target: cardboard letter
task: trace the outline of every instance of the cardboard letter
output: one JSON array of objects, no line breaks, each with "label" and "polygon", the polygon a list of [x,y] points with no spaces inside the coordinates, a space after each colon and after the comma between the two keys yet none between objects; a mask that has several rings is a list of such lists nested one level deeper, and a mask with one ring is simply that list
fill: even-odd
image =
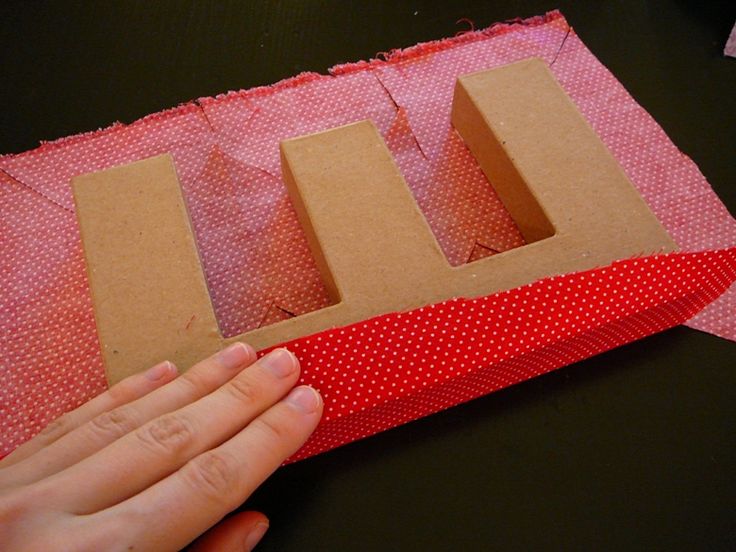
[{"label": "cardboard letter", "polygon": [[335,305],[226,339],[219,335],[186,212],[170,158],[165,155],[75,179],[73,184],[103,356],[110,383],[168,357],[184,370],[225,343],[244,339],[260,349],[299,337],[389,312],[407,310],[459,296],[481,296],[523,285],[547,276],[588,269],[631,256],[674,251],[676,246],[646,205],[614,158],[561,88],[543,61],[532,59],[458,78],[451,119],[527,240],[527,245],[453,268],[448,263],[376,128],[369,120],[281,142],[282,174],[326,287]]},{"label": "cardboard letter", "polygon": [[181,368],[187,367],[220,347],[222,342],[210,300],[186,209],[172,160],[168,154],[95,173],[74,178],[74,195],[87,264],[90,287],[100,343],[108,380],[112,382],[166,359],[172,360]]}]

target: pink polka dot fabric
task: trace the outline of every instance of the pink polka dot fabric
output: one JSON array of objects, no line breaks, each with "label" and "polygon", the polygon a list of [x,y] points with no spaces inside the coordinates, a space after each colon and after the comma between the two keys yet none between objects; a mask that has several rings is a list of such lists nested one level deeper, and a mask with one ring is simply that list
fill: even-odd
[{"label": "pink polka dot fabric", "polygon": [[22,154],[0,157],[0,454],[5,454],[63,413],[106,389],[70,185],[71,177],[167,152],[173,155],[190,213],[219,324],[227,337],[327,306],[329,300],[280,177],[278,140],[370,118],[380,130],[450,263],[456,266],[524,244],[522,237],[448,120],[455,76],[536,55],[548,61],[560,82],[610,149],[683,251],[702,252],[636,259],[582,274],[562,276],[483,299],[450,301],[408,313],[392,314],[290,343],[303,360],[305,380],[321,389],[328,409],[319,430],[294,459],[299,459],[416,418],[680,323],[736,340],[734,265],[736,224],[693,163],[671,143],[662,130],[585,47],[558,11],[546,15],[389,53],[382,59],[334,67],[327,75],[303,74],[275,85],[201,99],[132,123],[61,140]]}]

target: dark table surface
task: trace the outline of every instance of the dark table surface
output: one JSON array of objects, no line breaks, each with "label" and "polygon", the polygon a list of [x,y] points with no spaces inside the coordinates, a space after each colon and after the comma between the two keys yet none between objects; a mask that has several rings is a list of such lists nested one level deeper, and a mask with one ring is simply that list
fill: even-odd
[{"label": "dark table surface", "polygon": [[[678,328],[278,471],[251,499],[247,506],[265,511],[272,525],[259,550],[296,550],[677,549],[736,549],[736,344],[685,328]],[[587,45],[661,125],[683,152],[694,159],[732,213],[736,208],[736,60],[722,57],[722,48],[736,17],[735,2],[650,1],[590,2],[406,2],[376,0],[366,4],[315,1],[262,3],[233,2],[3,3],[0,7],[0,54],[2,73],[0,124],[0,153],[17,152],[34,147],[40,141],[105,126],[117,119],[126,122],[197,97],[269,83],[305,70],[322,72],[336,63],[372,57],[376,52],[446,36],[468,27],[455,21],[465,16],[481,27],[517,16],[532,16],[559,7]]]}]

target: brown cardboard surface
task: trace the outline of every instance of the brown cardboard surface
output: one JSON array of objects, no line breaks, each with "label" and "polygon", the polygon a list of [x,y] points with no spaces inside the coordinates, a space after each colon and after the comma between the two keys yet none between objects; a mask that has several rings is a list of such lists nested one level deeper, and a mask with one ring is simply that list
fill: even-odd
[{"label": "brown cardboard surface", "polygon": [[[334,305],[224,340],[220,340],[179,189],[172,185],[173,168],[166,156],[76,179],[74,185],[103,353],[111,383],[166,357],[185,370],[194,358],[204,357],[222,342],[245,340],[260,348],[388,312],[406,310],[458,296],[478,296],[516,287],[546,276],[591,268],[636,255],[672,251],[676,247],[629,181],[616,161],[564,92],[542,60],[533,59],[459,78],[456,88],[451,119],[530,244],[458,267],[450,267],[377,130],[369,120],[281,142],[283,177]],[[180,323],[186,312],[195,312],[202,325],[189,343]],[[172,275],[166,266],[183,266],[187,286],[176,283],[178,295],[170,294]],[[124,355],[117,343],[140,349],[136,355]],[[167,224],[166,239],[148,233]],[[184,247],[170,248],[166,240],[174,240]],[[152,317],[146,308],[162,313]],[[135,237],[142,230],[146,240]],[[120,354],[108,353],[113,346]]]},{"label": "brown cardboard surface", "polygon": [[108,380],[113,382],[165,359],[175,360],[178,366],[188,366],[220,347],[222,343],[175,170],[170,156],[165,155],[75,178],[73,188],[77,212],[85,253],[99,339]]},{"label": "brown cardboard surface", "polygon": [[461,76],[456,86],[453,104],[452,121],[528,241],[537,241],[553,234],[587,236],[588,247],[601,255],[599,262],[608,263],[613,255],[621,254],[648,253],[671,250],[675,247],[614,158],[557,82],[543,59],[531,58],[498,69]]}]

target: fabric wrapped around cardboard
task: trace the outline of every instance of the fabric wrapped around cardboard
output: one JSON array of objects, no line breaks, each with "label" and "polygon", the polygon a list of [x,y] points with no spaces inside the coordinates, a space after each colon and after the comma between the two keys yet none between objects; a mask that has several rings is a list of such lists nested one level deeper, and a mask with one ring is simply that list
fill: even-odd
[{"label": "fabric wrapped around cardboard", "polygon": [[586,48],[558,11],[541,17],[506,24],[391,53],[384,59],[335,67],[326,75],[304,74],[272,86],[206,98],[134,122],[49,143],[25,153],[0,157],[0,257],[4,261],[0,285],[0,403],[0,453],[7,453],[56,417],[104,390],[106,384],[70,184],[72,177],[170,152],[180,177],[218,323],[227,337],[327,306],[329,298],[281,179],[278,141],[365,119],[375,122],[449,263],[455,266],[524,244],[523,239],[449,121],[455,77],[534,56],[542,58],[628,175],[653,212],[684,253],[629,260],[588,272],[552,278],[483,299],[452,301],[408,313],[383,316],[290,343],[304,363],[304,381],[318,385],[326,400],[326,417],[315,435],[295,458],[301,458],[539,374],[681,322],[732,339],[736,338],[736,291],[733,286],[736,224],[691,160],[682,154],[650,117]]}]

